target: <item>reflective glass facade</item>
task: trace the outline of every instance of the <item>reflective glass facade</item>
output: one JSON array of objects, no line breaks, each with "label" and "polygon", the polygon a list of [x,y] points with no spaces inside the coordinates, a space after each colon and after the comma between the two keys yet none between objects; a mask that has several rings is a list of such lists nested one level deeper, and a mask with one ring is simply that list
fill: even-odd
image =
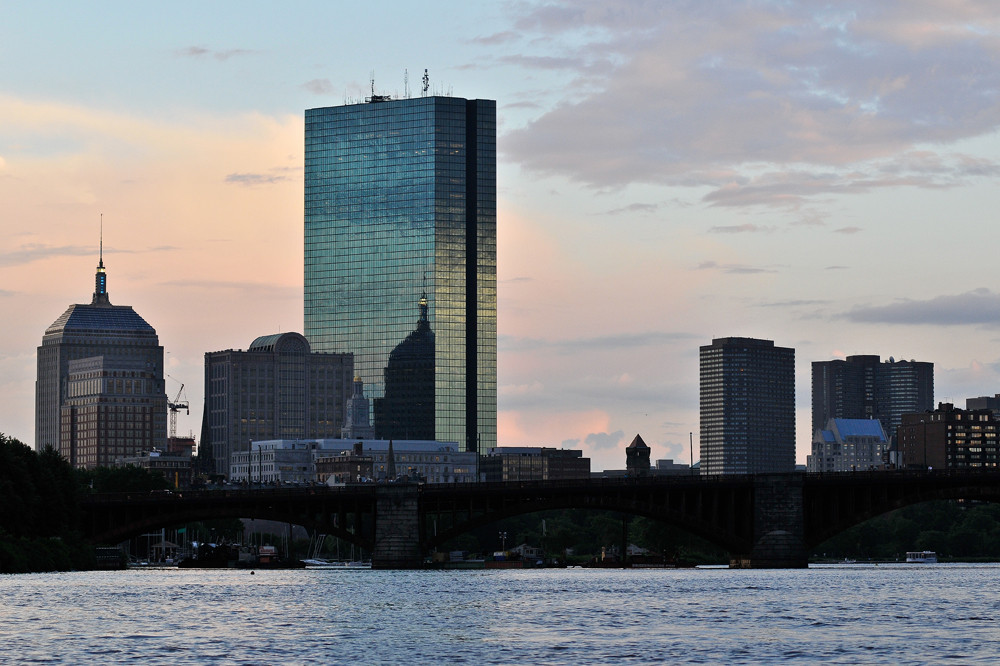
[{"label": "reflective glass facade", "polygon": [[[484,451],[496,444],[496,102],[436,96],[306,110],[305,163],[304,332],[315,351],[354,353],[355,373],[362,379],[376,412],[372,420],[378,429],[378,413],[397,414],[419,408],[433,411],[434,440],[458,442],[462,449]],[[407,406],[388,405],[385,386],[390,354],[409,338],[410,344],[396,352],[396,358],[407,356],[410,368],[433,365],[433,394],[414,400],[414,385],[402,392],[409,396]],[[432,359],[414,359],[413,332],[421,334],[421,349]],[[425,317],[432,336],[423,330]],[[390,382],[400,375],[390,372]]]}]

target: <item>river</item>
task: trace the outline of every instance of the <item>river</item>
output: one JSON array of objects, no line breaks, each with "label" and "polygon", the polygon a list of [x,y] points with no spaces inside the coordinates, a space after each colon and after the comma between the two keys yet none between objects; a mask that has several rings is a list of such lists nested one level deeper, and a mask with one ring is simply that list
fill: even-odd
[{"label": "river", "polygon": [[807,570],[730,570],[722,567],[678,570],[514,570],[436,571],[307,570],[273,571],[164,569],[0,576],[0,663],[117,664],[140,660],[152,664],[218,664],[457,663],[482,664],[729,663],[998,663],[1000,655],[1000,565],[863,565],[815,566]]}]

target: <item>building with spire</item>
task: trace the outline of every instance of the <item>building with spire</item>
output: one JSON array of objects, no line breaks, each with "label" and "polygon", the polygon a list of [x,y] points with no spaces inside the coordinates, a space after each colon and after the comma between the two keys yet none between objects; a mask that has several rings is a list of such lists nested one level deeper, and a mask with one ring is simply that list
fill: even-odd
[{"label": "building with spire", "polygon": [[374,439],[375,435],[370,420],[370,407],[368,398],[364,395],[364,388],[362,378],[355,376],[353,384],[353,394],[347,402],[344,427],[341,432],[341,439]]},{"label": "building with spire", "polygon": [[129,306],[117,306],[110,303],[102,246],[95,279],[95,290],[90,304],[73,304],[46,329],[37,353],[35,448],[39,451],[51,445],[76,467],[110,466],[116,459],[165,448],[167,435],[167,404],[163,375],[163,349],[153,328]]},{"label": "building with spire", "polygon": [[[458,443],[462,450],[484,453],[496,444],[496,101],[438,96],[398,99],[375,94],[365,103],[306,110],[305,115],[304,233],[304,334],[317,352],[354,352],[355,369],[374,405],[376,435],[385,438],[401,429],[411,437]],[[413,302],[423,290],[425,303],[417,333],[426,345],[433,330],[433,346],[426,367],[415,369],[397,346],[413,331]],[[405,398],[391,395],[393,380],[407,385]],[[416,381],[427,382],[428,395],[410,392]],[[396,369],[414,370],[417,376],[405,379]]]}]

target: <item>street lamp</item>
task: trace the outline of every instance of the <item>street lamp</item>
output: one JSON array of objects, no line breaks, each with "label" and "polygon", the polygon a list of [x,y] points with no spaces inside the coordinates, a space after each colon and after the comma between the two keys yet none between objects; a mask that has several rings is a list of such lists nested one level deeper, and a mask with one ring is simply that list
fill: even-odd
[{"label": "street lamp", "polygon": [[505,552],[506,548],[505,549],[505,544],[507,536],[507,532],[505,531],[500,531],[499,533],[499,537],[501,540],[502,546],[501,550]]}]

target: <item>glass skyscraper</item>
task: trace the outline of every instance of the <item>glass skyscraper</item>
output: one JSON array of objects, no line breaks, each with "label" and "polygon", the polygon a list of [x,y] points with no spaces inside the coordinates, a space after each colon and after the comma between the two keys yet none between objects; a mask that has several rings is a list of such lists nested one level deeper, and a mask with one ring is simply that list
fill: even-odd
[{"label": "glass skyscraper", "polygon": [[459,443],[461,449],[485,451],[496,443],[496,102],[435,96],[394,100],[374,95],[367,103],[306,110],[305,117],[304,332],[315,351],[354,353],[355,369],[373,403],[376,435],[387,438],[428,438]]}]

